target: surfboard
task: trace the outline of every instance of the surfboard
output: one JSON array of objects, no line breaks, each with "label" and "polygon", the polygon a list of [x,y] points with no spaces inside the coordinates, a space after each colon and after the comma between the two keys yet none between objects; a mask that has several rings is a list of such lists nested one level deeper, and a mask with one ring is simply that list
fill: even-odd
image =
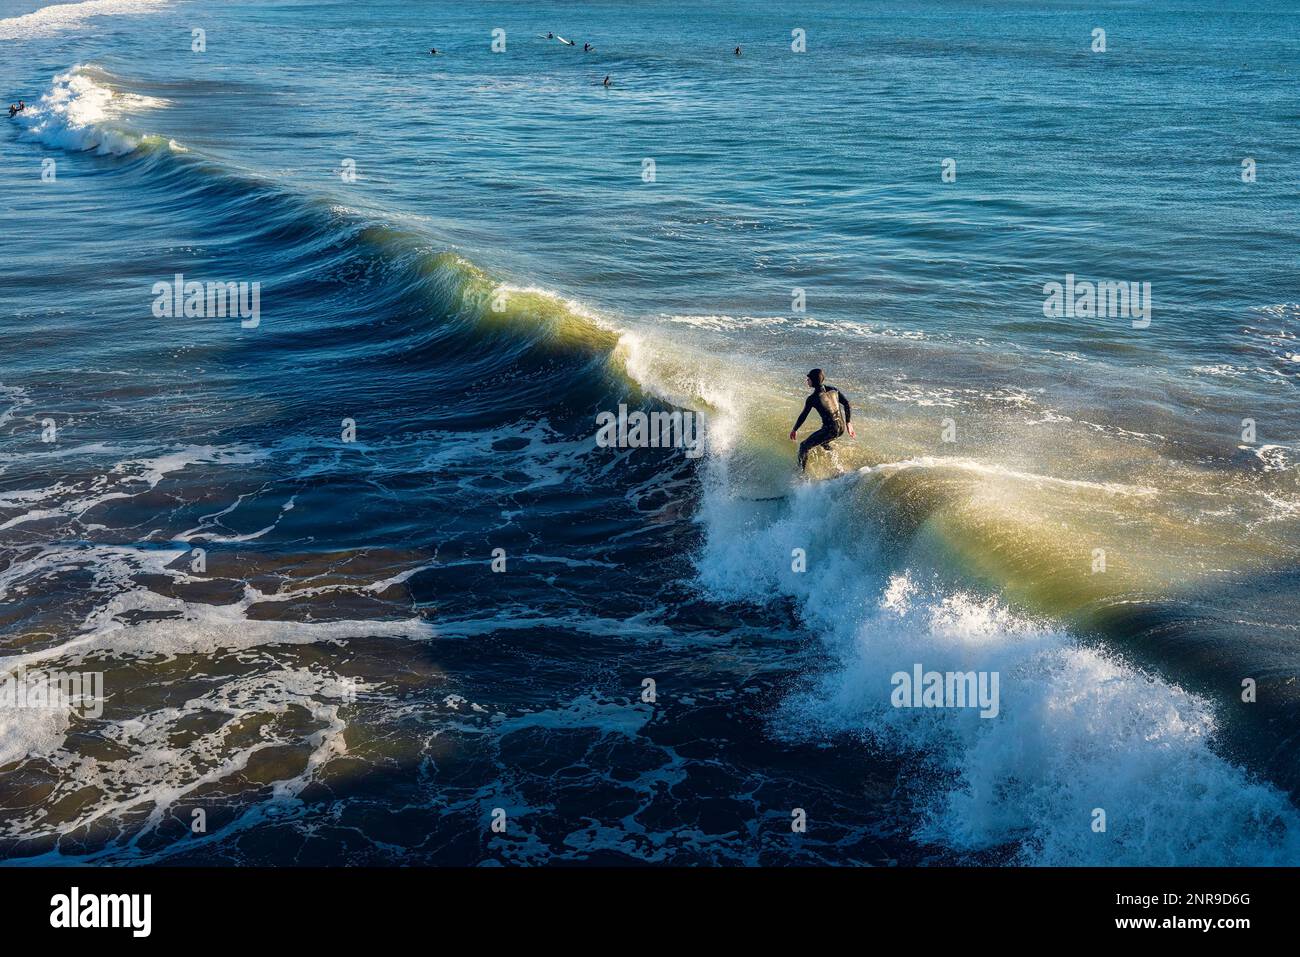
[{"label": "surfboard", "polygon": [[568,45],[576,45],[575,41],[571,41],[557,35],[556,38],[559,41]]}]

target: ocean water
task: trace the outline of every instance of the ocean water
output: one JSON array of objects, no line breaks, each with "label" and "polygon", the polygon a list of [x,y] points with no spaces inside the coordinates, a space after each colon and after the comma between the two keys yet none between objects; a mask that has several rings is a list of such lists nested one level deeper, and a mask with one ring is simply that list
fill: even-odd
[{"label": "ocean water", "polygon": [[[0,625],[6,674],[103,673],[102,711],[0,706],[0,856],[9,863],[369,864],[1300,864],[1300,492],[1297,69],[1294,3],[828,2],[365,3],[105,0],[57,5],[0,0],[0,77],[7,98],[30,106],[0,130]],[[852,398],[857,431],[797,479],[788,435],[813,365]],[[892,706],[892,675],[914,667],[999,675],[999,713]],[[598,445],[595,417],[620,408],[699,415],[705,453]],[[260,285],[257,319],[155,314],[156,286],[175,278]],[[1050,283],[1121,281],[1149,291],[1150,314],[1049,314]]]}]

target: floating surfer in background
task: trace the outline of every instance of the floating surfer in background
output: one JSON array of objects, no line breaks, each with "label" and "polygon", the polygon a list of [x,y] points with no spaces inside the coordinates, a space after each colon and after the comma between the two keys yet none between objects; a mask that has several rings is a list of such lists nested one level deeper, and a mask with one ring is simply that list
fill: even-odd
[{"label": "floating surfer in background", "polygon": [[612,83],[610,75],[607,75],[602,82],[603,87],[608,87],[612,86]]},{"label": "floating surfer in background", "polygon": [[436,48],[431,48],[429,52],[430,52],[431,55],[439,55],[439,50],[438,52]]},{"label": "floating surfer in background", "polygon": [[590,52],[594,49],[589,42],[584,42],[583,52]]},{"label": "floating surfer in background", "polygon": [[738,44],[734,51],[734,55],[738,57],[742,55],[741,48]]},{"label": "floating surfer in background", "polygon": [[851,406],[849,400],[837,389],[825,384],[823,371],[816,367],[808,373],[806,382],[813,391],[806,400],[804,407],[789,436],[791,441],[796,441],[798,431],[811,411],[816,410],[821,418],[821,427],[800,444],[798,452],[798,463],[800,470],[805,470],[809,452],[817,448],[830,449],[830,443],[847,432],[852,439],[857,437],[851,422]]}]

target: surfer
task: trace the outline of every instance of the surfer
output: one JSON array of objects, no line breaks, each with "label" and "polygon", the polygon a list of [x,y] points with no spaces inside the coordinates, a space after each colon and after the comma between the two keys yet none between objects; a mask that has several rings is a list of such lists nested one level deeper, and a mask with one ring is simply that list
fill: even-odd
[{"label": "surfer", "polygon": [[602,83],[603,87],[610,87],[612,84],[611,79],[609,74],[604,79]]},{"label": "surfer", "polygon": [[741,47],[739,45],[735,48],[734,55],[738,57],[742,55],[741,51]]},{"label": "surfer", "polygon": [[804,407],[789,436],[791,442],[796,440],[798,431],[811,411],[816,410],[821,418],[821,427],[800,444],[798,452],[798,464],[800,469],[805,470],[808,453],[815,448],[829,448],[832,441],[847,432],[854,439],[856,434],[851,422],[851,408],[849,400],[837,389],[825,384],[823,370],[813,368],[807,375],[807,385],[814,390],[807,398]]},{"label": "surfer", "polygon": [[589,42],[584,42],[584,52],[589,52],[593,49]]},{"label": "surfer", "polygon": [[431,48],[430,50],[430,54],[435,56],[439,54],[436,48]]},{"label": "surfer", "polygon": [[16,106],[11,103],[9,107],[9,115],[11,119],[16,114],[25,110],[25,104],[21,99]]}]

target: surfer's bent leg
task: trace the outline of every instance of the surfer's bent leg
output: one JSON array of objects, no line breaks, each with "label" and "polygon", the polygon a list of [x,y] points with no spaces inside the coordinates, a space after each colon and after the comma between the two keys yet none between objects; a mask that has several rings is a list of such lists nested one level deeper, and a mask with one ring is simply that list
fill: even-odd
[{"label": "surfer's bent leg", "polygon": [[808,453],[815,448],[827,445],[834,439],[838,437],[839,433],[831,428],[823,427],[812,434],[799,445],[798,464],[801,470],[805,470]]}]

